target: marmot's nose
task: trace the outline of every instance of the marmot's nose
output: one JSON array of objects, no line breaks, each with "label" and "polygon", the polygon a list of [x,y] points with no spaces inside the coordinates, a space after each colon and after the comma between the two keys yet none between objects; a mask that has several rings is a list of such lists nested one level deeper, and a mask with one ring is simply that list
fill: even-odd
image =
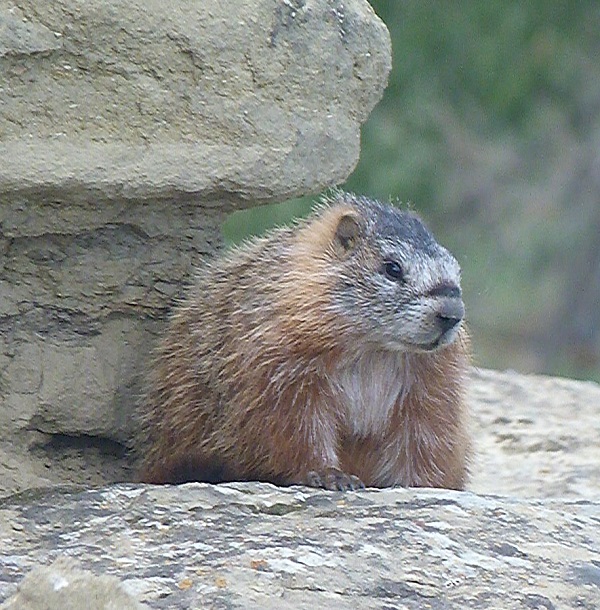
[{"label": "marmot's nose", "polygon": [[462,300],[458,298],[443,299],[445,300],[441,303],[436,315],[436,322],[442,333],[449,331],[461,322],[465,313],[464,304]]}]

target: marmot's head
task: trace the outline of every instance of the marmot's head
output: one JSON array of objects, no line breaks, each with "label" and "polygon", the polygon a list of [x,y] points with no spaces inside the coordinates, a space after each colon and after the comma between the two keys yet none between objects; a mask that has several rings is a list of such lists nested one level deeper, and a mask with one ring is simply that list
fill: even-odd
[{"label": "marmot's head", "polygon": [[347,318],[348,324],[368,341],[388,349],[403,351],[432,351],[450,343],[456,338],[465,313],[460,286],[460,268],[454,257],[436,241],[430,232],[416,215],[376,201],[339,192],[329,201],[330,207],[323,210],[322,214],[335,214],[335,232],[329,251],[331,269],[336,278],[330,304],[337,314]]}]

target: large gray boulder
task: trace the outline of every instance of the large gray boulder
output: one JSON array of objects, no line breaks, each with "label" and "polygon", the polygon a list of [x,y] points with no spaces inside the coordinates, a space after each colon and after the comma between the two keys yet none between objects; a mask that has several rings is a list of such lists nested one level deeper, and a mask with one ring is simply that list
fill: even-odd
[{"label": "large gray boulder", "polygon": [[[0,508],[0,601],[17,593],[17,584],[30,567],[66,554],[97,575],[104,573],[121,578],[122,589],[153,608],[330,609],[471,609],[489,608],[507,610],[574,608],[596,610],[600,605],[600,501],[537,501],[436,490],[393,489],[342,494],[301,488],[279,489],[267,484],[234,484],[218,486],[192,484],[178,487],[114,486],[106,489],[80,492],[49,492],[6,500]],[[25,583],[28,590],[45,577],[45,572],[34,571]],[[26,608],[8,603],[6,609]]]},{"label": "large gray boulder", "polygon": [[[318,191],[346,179],[358,159],[360,126],[383,93],[391,63],[389,34],[366,0],[235,0],[231,1],[59,0],[49,2],[0,0],[0,249],[3,263],[0,269],[0,457],[5,473],[0,486],[12,491],[64,477],[93,483],[127,476],[113,458],[122,455],[147,358],[162,329],[168,309],[202,258],[221,244],[219,228],[225,214],[237,208]],[[77,454],[82,446],[90,456],[63,467],[57,458]]]}]

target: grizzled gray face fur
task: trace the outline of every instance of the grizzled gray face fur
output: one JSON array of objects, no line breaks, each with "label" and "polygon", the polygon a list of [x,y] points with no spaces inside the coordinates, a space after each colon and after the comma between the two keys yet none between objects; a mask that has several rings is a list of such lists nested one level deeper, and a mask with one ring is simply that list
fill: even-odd
[{"label": "grizzled gray face fur", "polygon": [[352,315],[353,320],[363,320],[364,327],[357,330],[371,341],[388,350],[415,352],[432,351],[450,343],[456,338],[464,316],[464,308],[460,285],[460,268],[454,257],[437,242],[422,222],[415,214],[361,197],[352,203],[357,212],[354,223],[346,221],[341,238],[347,246],[345,259],[338,269],[339,311],[352,310],[361,315]]}]

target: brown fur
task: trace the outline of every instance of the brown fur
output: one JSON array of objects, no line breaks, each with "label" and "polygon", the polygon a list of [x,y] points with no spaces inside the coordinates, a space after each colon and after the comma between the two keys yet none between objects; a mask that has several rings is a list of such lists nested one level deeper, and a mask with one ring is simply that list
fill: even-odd
[{"label": "brown fur", "polygon": [[[335,300],[341,277],[353,279],[361,268],[367,281],[381,262],[365,236],[370,229],[372,240],[378,238],[371,217],[380,211],[369,202],[341,193],[305,223],[290,229],[281,229],[231,252],[205,268],[183,304],[176,310],[155,361],[147,397],[142,407],[141,480],[153,483],[176,483],[186,481],[264,480],[280,484],[311,484],[330,488],[381,487],[396,485],[465,488],[470,444],[465,425],[464,379],[469,360],[467,333],[462,328],[453,342],[432,351],[390,349],[381,345],[358,314]],[[376,306],[364,311],[364,315],[378,316]]]}]

